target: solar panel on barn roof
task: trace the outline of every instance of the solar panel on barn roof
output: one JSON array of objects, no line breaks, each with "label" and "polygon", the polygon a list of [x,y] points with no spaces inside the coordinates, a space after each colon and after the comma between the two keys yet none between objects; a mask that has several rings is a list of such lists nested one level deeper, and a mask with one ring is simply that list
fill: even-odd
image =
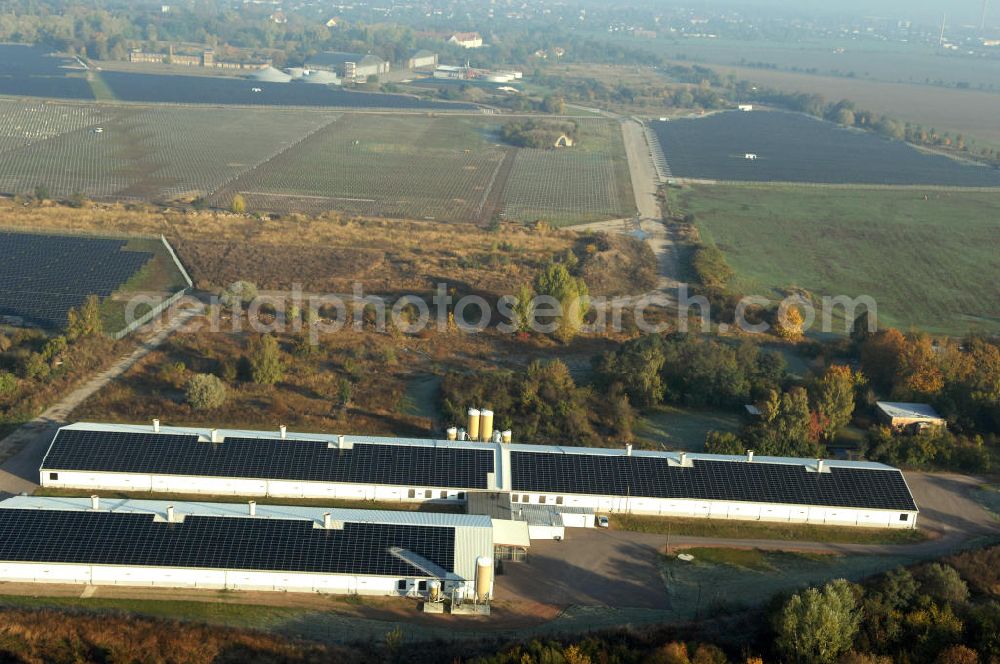
[{"label": "solar panel on barn roof", "polygon": [[411,445],[402,446],[355,443],[351,449],[331,449],[325,441],[230,437],[219,443],[199,441],[197,436],[130,432],[91,431],[69,429],[58,431],[41,470],[79,470],[215,477],[294,480],[321,482],[487,489],[487,474],[495,471],[493,450]]},{"label": "solar panel on barn roof", "polygon": [[199,516],[188,516],[181,522],[167,523],[147,514],[26,509],[0,509],[0,560],[9,561],[254,570],[419,577],[428,575],[391,552],[393,548],[408,550],[448,571],[454,571],[455,528],[447,527],[368,523],[345,523],[343,530],[315,528],[313,521]]},{"label": "solar panel on barn roof", "polygon": [[511,453],[512,487],[514,491],[730,501],[844,507],[865,509],[916,510],[915,504],[899,470],[831,467],[828,472],[812,472],[803,465],[780,463],[695,460],[690,467],[671,466],[666,458],[515,451]]}]

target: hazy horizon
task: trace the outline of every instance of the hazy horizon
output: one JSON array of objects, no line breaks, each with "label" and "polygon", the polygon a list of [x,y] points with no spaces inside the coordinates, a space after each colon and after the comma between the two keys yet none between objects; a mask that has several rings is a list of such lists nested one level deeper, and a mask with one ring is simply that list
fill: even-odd
[{"label": "hazy horizon", "polygon": [[[894,18],[924,21],[940,21],[942,16],[947,13],[949,23],[979,25],[982,9],[982,0],[842,0],[833,4],[826,0],[801,0],[791,3],[787,0],[703,0],[702,6],[733,7],[743,6],[783,9],[796,14],[807,14],[811,12],[826,14],[836,14],[855,13],[861,16],[882,16]],[[989,0],[987,15],[987,25],[998,23],[997,12],[1000,7],[1000,0]]]}]

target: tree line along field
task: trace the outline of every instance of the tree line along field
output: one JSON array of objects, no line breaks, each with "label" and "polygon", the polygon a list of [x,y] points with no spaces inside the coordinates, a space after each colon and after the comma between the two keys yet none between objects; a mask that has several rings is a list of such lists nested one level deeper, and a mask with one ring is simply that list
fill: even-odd
[{"label": "tree line along field", "polygon": [[974,332],[995,334],[1000,328],[1000,293],[995,284],[1000,271],[996,220],[1000,214],[1000,197],[994,192],[951,190],[837,188],[784,185],[698,185],[684,188],[679,194],[682,207],[694,215],[703,240],[720,248],[738,276],[733,288],[742,293],[774,297],[785,288],[797,287],[818,295],[872,296],[877,302],[880,327],[917,328],[934,333],[958,335]]},{"label": "tree line along field", "polygon": [[189,202],[199,197],[227,209],[238,192],[247,200],[249,212],[318,213],[334,210],[360,215],[484,223],[499,217],[528,222],[543,219],[556,226],[631,215],[635,209],[619,124],[601,119],[580,119],[579,146],[568,150],[514,148],[497,142],[501,119],[483,116],[343,113],[305,109],[267,109],[81,104],[0,99],[0,194],[31,195],[39,191],[60,199],[79,194],[97,200],[146,200],[160,203]]}]

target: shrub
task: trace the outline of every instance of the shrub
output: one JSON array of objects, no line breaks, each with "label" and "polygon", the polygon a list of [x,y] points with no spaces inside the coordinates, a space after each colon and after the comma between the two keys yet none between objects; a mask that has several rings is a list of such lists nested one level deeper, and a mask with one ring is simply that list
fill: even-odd
[{"label": "shrub", "polygon": [[236,214],[242,214],[246,212],[246,202],[244,198],[241,194],[235,194],[232,199],[231,204],[231,211]]},{"label": "shrub", "polygon": [[234,309],[248,304],[258,297],[258,292],[257,286],[251,282],[243,281],[237,281],[230,285],[220,293],[220,301],[225,305]]},{"label": "shrub", "polygon": [[284,368],[281,361],[280,352],[277,341],[273,336],[266,335],[261,337],[251,345],[250,352],[251,375],[254,382],[263,385],[273,385],[283,379]]},{"label": "shrub", "polygon": [[225,403],[227,396],[226,387],[219,378],[211,374],[196,374],[188,381],[186,389],[186,400],[195,410],[212,410],[220,407]]},{"label": "shrub", "polygon": [[18,385],[16,376],[9,372],[5,371],[0,371],[0,397],[9,396],[15,393]]},{"label": "shrub", "polygon": [[50,367],[43,356],[39,353],[31,353],[24,358],[21,367],[21,372],[23,377],[29,380],[42,379],[47,378],[50,372]]}]

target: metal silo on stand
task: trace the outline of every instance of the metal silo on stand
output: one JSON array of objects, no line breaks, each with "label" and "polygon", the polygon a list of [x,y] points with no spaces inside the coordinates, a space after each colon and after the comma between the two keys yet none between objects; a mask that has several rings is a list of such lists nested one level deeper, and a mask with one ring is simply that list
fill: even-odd
[{"label": "metal silo on stand", "polygon": [[486,442],[491,441],[493,430],[494,414],[492,410],[486,409],[480,410],[480,416],[479,439]]},{"label": "metal silo on stand", "polygon": [[476,408],[470,408],[468,411],[468,425],[467,434],[469,440],[476,441],[480,439],[480,426],[481,412]]}]

